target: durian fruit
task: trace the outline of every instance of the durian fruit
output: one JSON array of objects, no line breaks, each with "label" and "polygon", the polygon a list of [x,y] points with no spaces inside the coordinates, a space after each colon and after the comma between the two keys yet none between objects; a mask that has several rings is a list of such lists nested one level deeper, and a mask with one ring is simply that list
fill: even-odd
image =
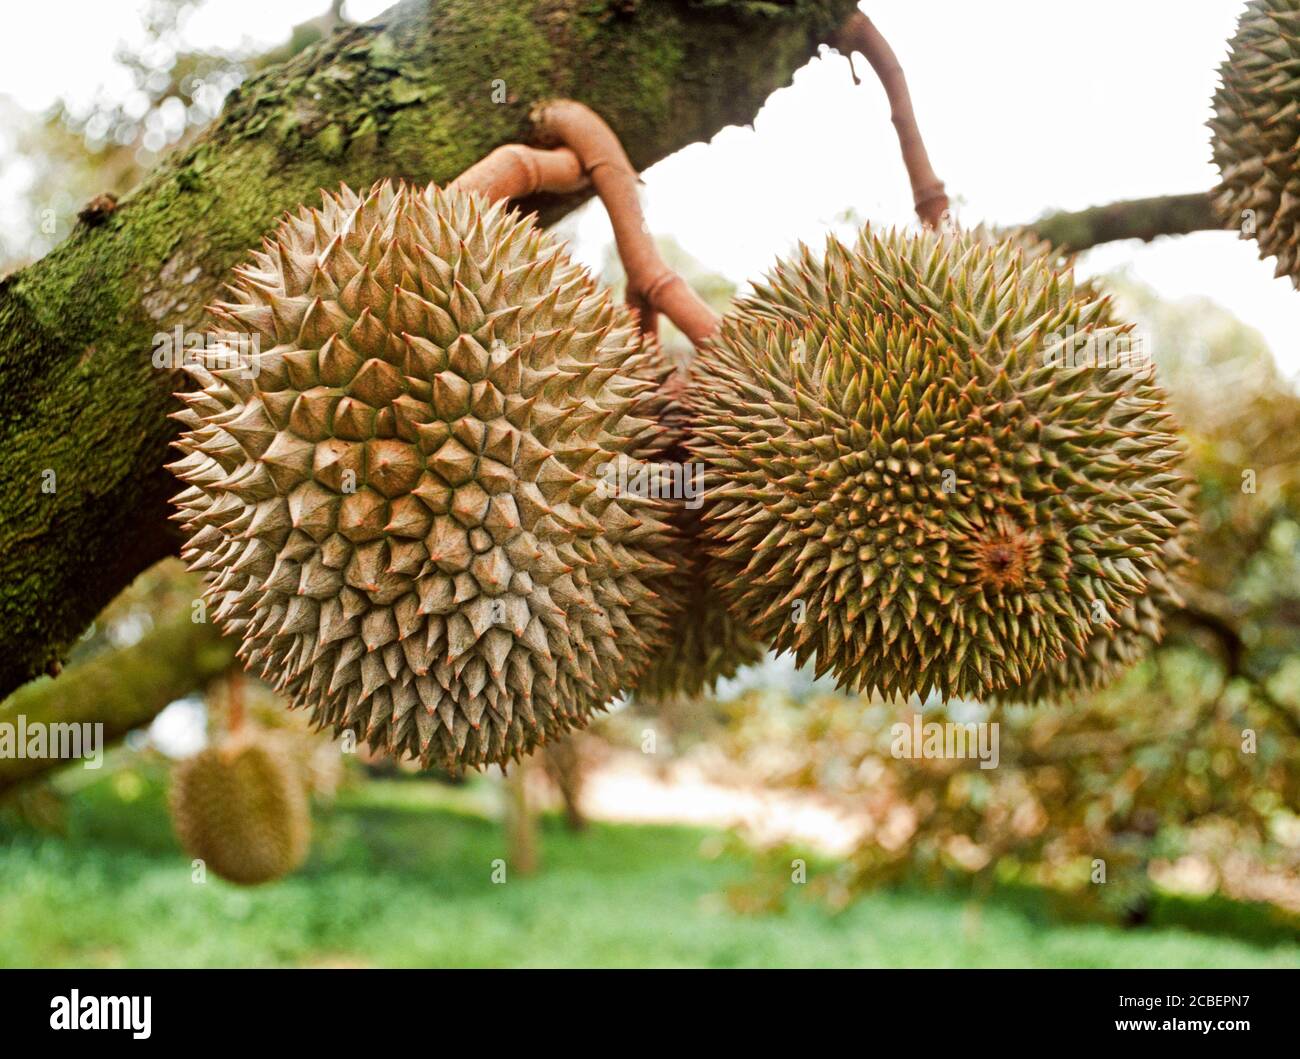
[{"label": "durian fruit", "polygon": [[1212,202],[1223,223],[1257,239],[1261,258],[1277,257],[1276,276],[1290,275],[1295,286],[1300,287],[1300,0],[1250,0],[1240,17],[1228,57],[1220,69],[1221,82],[1213,98],[1214,117],[1208,123],[1212,131],[1213,157],[1222,177]]},{"label": "durian fruit", "polygon": [[1167,511],[1168,518],[1177,523],[1178,531],[1163,546],[1163,566],[1151,572],[1147,591],[1114,617],[1119,627],[1108,626],[1103,620],[1081,648],[1072,644],[1067,649],[1065,658],[1049,663],[1046,668],[1022,683],[996,693],[1000,701],[1029,703],[1057,702],[1074,694],[1102,688],[1124,670],[1138,661],[1164,638],[1166,616],[1184,603],[1180,590],[1181,577],[1191,560],[1189,549],[1194,523],[1185,507],[1181,512]]},{"label": "durian fruit", "polygon": [[776,269],[725,318],[719,336],[697,359],[692,382],[694,449],[708,466],[705,534],[726,600],[758,636],[852,688],[883,693],[981,697],[1020,688],[1066,690],[1076,676],[1069,660],[1102,635],[1118,657],[1129,633],[1128,612],[1143,616],[1171,561],[1165,549],[1189,518],[1181,498],[1180,448],[1152,367],[1118,355],[1098,365],[1066,353],[1091,338],[1093,351],[1117,350],[1126,327],[1115,324],[1107,301],[1044,258],[982,232],[879,233],[867,227],[852,248],[832,238],[821,258],[806,249]]},{"label": "durian fruit", "polygon": [[685,443],[690,431],[689,412],[685,402],[686,372],[678,370],[663,388],[666,400],[660,414],[664,447],[648,465],[649,472],[657,474],[659,495],[673,497],[671,521],[682,542],[681,558],[662,588],[674,618],[665,645],[636,684],[636,699],[651,704],[679,698],[694,699],[713,691],[718,680],[733,676],[742,666],[760,661],[765,649],[729,610],[712,580],[716,570],[701,542],[704,497],[703,464],[693,458]]},{"label": "durian fruit", "polygon": [[216,619],[241,641],[245,662],[324,726],[355,733],[373,748],[453,769],[518,758],[546,739],[578,726],[632,684],[664,641],[668,615],[658,589],[679,552],[662,499],[610,495],[597,487],[604,464],[636,459],[656,443],[664,366],[621,307],[534,222],[472,193],[381,183],[361,197],[346,188],[284,220],[272,240],[233,276],[233,300],[213,308],[224,329],[191,372],[200,388],[186,395],[177,474],[190,485],[176,500],[188,541],[182,555],[207,577]]},{"label": "durian fruit", "polygon": [[275,880],[289,874],[303,862],[310,847],[311,819],[307,792],[296,764],[278,748],[273,737],[240,733],[175,765],[171,785],[170,807],[175,830],[184,849],[216,874],[232,882],[249,885]]},{"label": "durian fruit", "polygon": [[663,589],[677,618],[671,625],[667,643],[635,686],[640,701],[655,702],[678,697],[692,699],[712,692],[719,680],[733,676],[743,666],[759,662],[765,654],[763,646],[732,613],[712,579],[716,572],[700,541],[703,511],[679,503],[672,519],[686,545],[683,561]]},{"label": "durian fruit", "polygon": [[[1166,616],[1184,604],[1179,587],[1192,560],[1190,550],[1196,522],[1191,515],[1193,491],[1189,482],[1182,492],[1178,508],[1167,513],[1178,529],[1163,545],[1163,564],[1151,573],[1148,590],[1115,616],[1118,628],[1107,625],[1103,609],[1089,615],[1100,628],[1094,631],[1081,649],[1070,645],[1064,659],[1049,664],[1044,670],[1021,685],[1010,687],[996,696],[1003,701],[1029,703],[1064,700],[1074,694],[1099,689],[1139,660],[1164,638]],[[1001,232],[999,237],[1008,240],[1028,257],[1042,258],[1050,268],[1069,267],[1073,256],[1060,254],[1056,247],[1025,228]],[[1075,295],[1099,299],[1105,295],[1091,279],[1075,279]]]}]

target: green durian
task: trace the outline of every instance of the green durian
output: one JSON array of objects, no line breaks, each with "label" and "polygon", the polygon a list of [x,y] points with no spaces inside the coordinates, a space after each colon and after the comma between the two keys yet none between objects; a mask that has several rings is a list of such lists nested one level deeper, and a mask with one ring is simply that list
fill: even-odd
[{"label": "green durian", "polygon": [[707,466],[704,538],[725,600],[756,636],[858,691],[972,697],[1067,690],[1092,668],[1070,660],[1096,654],[1099,637],[1117,663],[1127,655],[1134,620],[1142,633],[1158,633],[1149,620],[1190,517],[1184,502],[1180,444],[1152,367],[1101,296],[1040,253],[975,232],[882,233],[866,228],[851,247],[832,237],[823,256],[803,248],[740,301],[694,364],[690,389],[694,450]]},{"label": "green durian", "polygon": [[307,791],[298,767],[272,737],[239,734],[178,763],[173,769],[170,799],[172,821],[183,848],[218,875],[232,882],[249,885],[275,880],[289,874],[303,862],[310,848],[311,820]]},{"label": "green durian", "polygon": [[1179,522],[1179,532],[1164,545],[1164,566],[1151,572],[1147,590],[1115,616],[1117,627],[1102,623],[1081,648],[1071,644],[1064,658],[1052,662],[1025,682],[996,693],[998,699],[1010,702],[1058,702],[1075,694],[1100,689],[1141,658],[1164,637],[1166,617],[1184,603],[1180,588],[1180,578],[1190,561],[1190,546],[1193,523],[1189,518]]},{"label": "green durian", "polygon": [[1240,17],[1227,60],[1220,67],[1220,83],[1213,97],[1214,116],[1211,120],[1213,159],[1222,176],[1211,201],[1224,224],[1256,238],[1261,258],[1277,258],[1276,276],[1290,276],[1294,285],[1300,288],[1300,0],[1250,0]]}]

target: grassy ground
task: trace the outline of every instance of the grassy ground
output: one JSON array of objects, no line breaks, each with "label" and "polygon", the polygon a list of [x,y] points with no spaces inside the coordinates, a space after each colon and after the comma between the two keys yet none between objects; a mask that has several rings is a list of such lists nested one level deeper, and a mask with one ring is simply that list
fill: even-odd
[{"label": "grassy ground", "polygon": [[945,894],[901,891],[872,894],[837,917],[808,899],[796,899],[783,913],[738,916],[722,896],[728,885],[750,879],[755,867],[744,854],[707,832],[682,828],[598,825],[576,837],[551,820],[544,823],[544,868],[537,876],[492,883],[492,862],[504,854],[499,826],[470,811],[490,790],[448,792],[431,783],[373,782],[318,812],[314,851],[303,871],[280,883],[248,891],[215,879],[198,886],[173,840],[158,777],[145,769],[105,777],[73,800],[65,838],[0,826],[0,966],[1090,966],[1300,966],[1300,947],[1294,937],[1270,944],[1170,927],[1125,931],[1108,926],[1063,924],[1022,899],[1004,896],[978,906]]}]

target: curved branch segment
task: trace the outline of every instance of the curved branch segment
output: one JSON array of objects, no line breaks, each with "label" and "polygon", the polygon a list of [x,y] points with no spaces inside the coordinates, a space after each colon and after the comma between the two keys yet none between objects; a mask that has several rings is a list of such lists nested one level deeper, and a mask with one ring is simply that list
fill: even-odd
[{"label": "curved branch segment", "polygon": [[638,176],[619,140],[602,118],[583,104],[569,100],[553,100],[536,106],[532,116],[540,139],[561,143],[573,150],[610,216],[618,250],[627,275],[628,301],[639,314],[643,331],[654,333],[656,313],[663,313],[697,346],[717,331],[721,319],[662,258],[646,225],[638,196]]},{"label": "curved branch segment", "polygon": [[904,72],[890,45],[868,17],[856,11],[844,23],[830,43],[851,59],[852,51],[859,51],[866,57],[884,88],[891,107],[891,118],[896,130],[914,196],[914,204],[920,218],[927,227],[937,227],[949,207],[949,200],[943,183],[933,169],[915,117]]},{"label": "curved branch segment", "polygon": [[545,150],[519,144],[507,144],[495,149],[449,183],[448,187],[480,192],[491,200],[521,198],[542,192],[569,193],[583,190],[589,186],[588,178],[576,154],[568,148]]}]

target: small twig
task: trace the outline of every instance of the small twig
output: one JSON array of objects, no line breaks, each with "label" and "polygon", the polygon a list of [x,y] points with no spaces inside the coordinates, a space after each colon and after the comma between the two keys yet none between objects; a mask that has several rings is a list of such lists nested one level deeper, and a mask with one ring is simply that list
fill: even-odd
[{"label": "small twig", "polygon": [[891,107],[891,118],[896,130],[914,196],[914,205],[921,220],[928,227],[937,227],[950,205],[942,182],[934,171],[916,121],[904,72],[893,50],[871,20],[860,12],[854,12],[833,37],[831,43],[848,57],[855,84],[859,81],[852,65],[852,51],[859,51],[866,57],[884,88]]},{"label": "small twig", "polygon": [[562,143],[575,153],[610,216],[618,251],[627,276],[628,303],[637,311],[643,332],[655,333],[657,313],[663,313],[697,346],[717,331],[721,319],[662,258],[645,223],[637,192],[638,176],[617,137],[603,119],[585,105],[569,100],[553,100],[535,107],[532,118],[541,139]]}]

